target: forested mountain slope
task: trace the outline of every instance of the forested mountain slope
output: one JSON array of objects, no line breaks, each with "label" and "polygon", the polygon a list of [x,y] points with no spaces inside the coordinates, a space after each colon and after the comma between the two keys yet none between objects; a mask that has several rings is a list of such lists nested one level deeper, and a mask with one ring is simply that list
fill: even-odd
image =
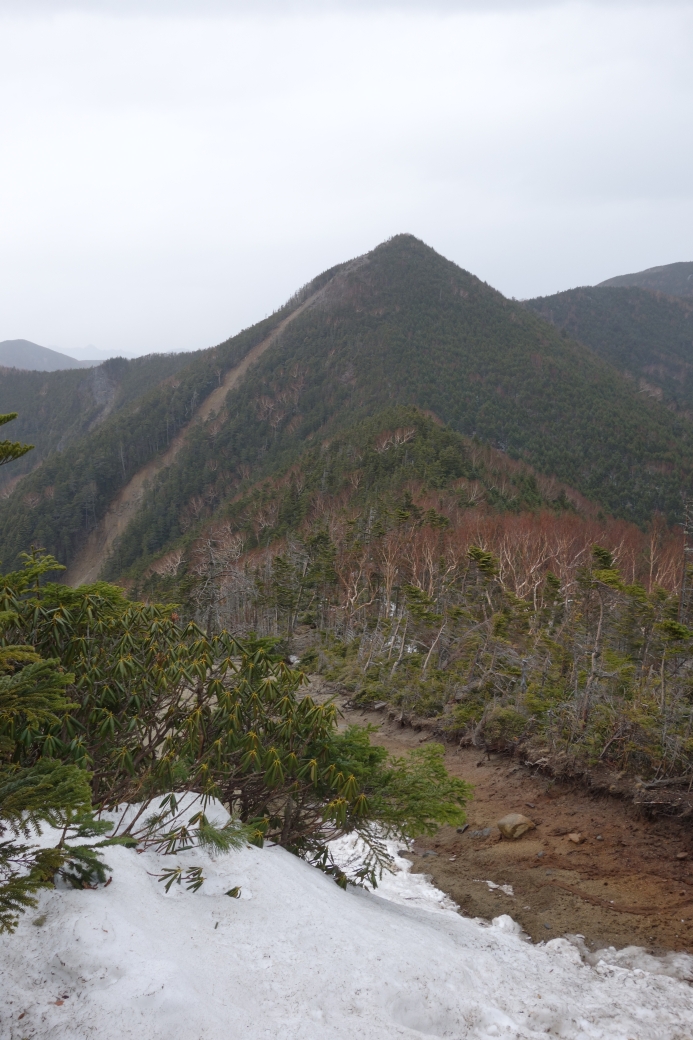
[{"label": "forested mountain slope", "polygon": [[636,381],[638,389],[643,396],[654,396],[682,411],[693,414],[693,300],[676,299],[641,288],[596,286],[575,289],[549,296],[526,301],[526,306],[574,338],[591,347],[593,351]]},{"label": "forested mountain slope", "polygon": [[671,264],[655,267],[639,272],[615,277],[601,282],[598,286],[613,287],[638,287],[675,296],[693,297],[693,262],[678,262]]},{"label": "forested mountain slope", "polygon": [[[222,504],[259,478],[288,468],[314,438],[318,445],[349,426],[397,403],[430,411],[454,430],[486,442],[575,488],[613,513],[644,522],[658,509],[674,520],[681,514],[681,489],[689,483],[693,451],[693,425],[642,395],[617,369],[522,305],[508,299],[409,235],[400,235],[353,262],[323,274],[272,317],[203,355],[169,381],[109,418],[80,443],[45,462],[0,509],[0,553],[6,565],[31,542],[39,542],[69,564],[119,492],[144,464],[167,449],[171,437],[188,424],[189,431],[174,463],[160,473],[122,537],[108,572],[139,571],[195,524],[211,517]],[[200,404],[222,383],[226,373],[311,296],[311,303],[291,321],[226,399],[223,409],[204,422],[190,423]]]},{"label": "forested mountain slope", "polygon": [[[681,563],[681,534],[656,520],[644,531],[626,521],[606,517],[574,491],[500,451],[456,433],[411,407],[389,409],[327,440],[316,438],[293,465],[230,499],[206,521],[204,499],[189,501],[184,517],[185,535],[131,580],[130,594],[175,602],[209,632],[222,630],[281,639],[284,653],[301,654],[303,668],[319,672],[362,704],[391,702],[403,713],[429,717],[438,732],[499,749],[530,741],[548,761],[570,747],[574,769],[609,761],[641,775],[686,773],[690,755],[690,679],[684,667],[692,630],[676,621]],[[684,810],[676,791],[672,810]]]},{"label": "forested mountain slope", "polygon": [[147,489],[162,470],[173,465],[179,453],[195,428],[220,410],[230,389],[241,382],[250,366],[275,342],[286,326],[298,316],[315,299],[315,295],[310,295],[277,323],[273,323],[269,333],[249,350],[237,364],[226,370],[222,379],[219,371],[218,384],[195,409],[191,418],[168,443],[165,451],[156,453],[131,478],[111,501],[100,521],[91,531],[72,560],[65,577],[67,582],[74,586],[92,581],[97,578],[112,550],[137,514]]},{"label": "forested mountain slope", "polygon": [[[106,417],[96,428],[72,441],[63,451],[53,451],[38,468],[24,478],[0,507],[0,559],[5,568],[11,568],[19,553],[34,543],[48,549],[69,564],[108,511],[109,506],[137,474],[154,459],[166,453],[182,430],[190,426],[209,397],[221,388],[228,373],[324,283],[333,273],[328,271],[290,299],[285,306],[270,317],[219,346],[192,354],[171,356],[178,370],[162,380],[128,380],[123,406]],[[25,400],[17,400],[12,410],[28,413],[34,406],[30,389]],[[68,381],[63,386],[66,402],[70,391],[81,384]],[[57,373],[45,378],[71,377],[78,380],[80,373]],[[41,379],[38,373],[24,373],[20,375]],[[137,359],[127,371],[137,373]]]},{"label": "forested mountain slope", "polygon": [[34,469],[52,452],[62,452],[69,444],[88,434],[110,415],[117,412],[191,362],[192,354],[155,354],[132,360],[117,358],[108,360],[94,367],[49,372],[31,371],[0,367],[0,413],[19,412],[13,426],[13,434],[19,440],[33,444],[36,449],[11,466],[0,469],[0,488],[14,485],[18,477]]},{"label": "forested mountain slope", "polygon": [[561,335],[552,326],[452,264],[410,236],[400,236],[374,250],[359,267],[333,277],[318,302],[301,315],[249,373],[241,387],[228,397],[224,414],[190,438],[175,465],[163,475],[121,543],[112,574],[149,559],[184,532],[191,511],[206,517],[247,481],[289,465],[312,437],[329,438],[342,428],[398,402],[429,410],[454,429],[492,444],[575,487],[616,514],[644,521],[658,508],[673,518],[679,514],[681,485],[689,479],[692,425],[639,395],[631,383],[589,349]]},{"label": "forested mountain slope", "polygon": [[[413,545],[418,531],[453,529],[468,522],[476,525],[489,515],[539,513],[595,519],[599,509],[574,490],[495,449],[457,433],[414,407],[401,406],[386,409],[325,441],[316,439],[285,469],[250,485],[229,499],[210,516],[201,500],[189,501],[181,522],[183,533],[177,544],[146,569],[134,568],[131,575],[138,590],[151,597],[179,600],[196,599],[200,574],[205,585],[221,560],[248,561],[267,549],[272,559],[278,546],[295,539],[321,546],[328,528],[337,542],[342,538],[350,545],[372,545],[395,531]],[[119,553],[127,553],[130,540],[147,520],[145,511],[119,545]],[[121,571],[117,553],[109,563],[112,574]]]}]

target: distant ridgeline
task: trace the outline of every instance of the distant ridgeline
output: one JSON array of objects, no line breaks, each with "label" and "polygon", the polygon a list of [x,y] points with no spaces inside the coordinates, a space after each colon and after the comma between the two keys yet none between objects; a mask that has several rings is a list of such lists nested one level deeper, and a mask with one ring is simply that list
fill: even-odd
[{"label": "distant ridgeline", "polygon": [[679,262],[671,264],[652,268],[640,272],[614,277],[599,283],[600,286],[613,287],[637,287],[674,296],[693,297],[693,262]]},{"label": "distant ridgeline", "polygon": [[81,361],[59,352],[22,339],[0,341],[0,366],[14,368],[22,370],[33,370],[46,372],[93,367],[100,363],[96,360]]},{"label": "distant ridgeline", "polygon": [[553,324],[564,333],[588,346],[603,359],[611,363],[633,382],[641,397],[655,398],[691,418],[693,414],[693,299],[674,299],[644,288],[615,286],[619,278],[606,285],[581,288],[527,301],[526,307]]},{"label": "distant ridgeline", "polygon": [[[271,317],[211,350],[145,364],[139,386],[135,368],[117,407],[59,441],[94,404],[84,383],[95,373],[22,374],[36,379],[33,402],[63,394],[54,419],[46,412],[46,454],[41,465],[22,479],[0,508],[0,556],[8,569],[30,544],[40,544],[68,564],[78,558],[89,535],[102,524],[115,498],[148,462],[163,455],[177,434],[185,434],[176,455],[144,491],[135,515],[114,545],[105,541],[105,574],[139,580],[154,561],[183,543],[187,545],[215,518],[231,519],[235,502],[246,500],[250,510],[263,480],[285,479],[295,465],[318,487],[314,494],[330,493],[331,465],[320,465],[322,447],[363,421],[395,406],[416,407],[456,433],[491,446],[526,467],[513,474],[512,507],[574,509],[581,495],[606,513],[645,525],[657,511],[673,522],[681,518],[681,492],[690,486],[693,457],[693,426],[685,413],[672,410],[623,372],[618,354],[579,342],[529,306],[508,299],[412,237],[401,234],[359,259],[323,273]],[[249,352],[266,345],[263,353],[211,416],[199,410]],[[508,496],[484,476],[451,475],[444,486],[453,495],[452,480],[481,481],[485,509],[507,510]],[[421,496],[433,491],[446,464],[439,459],[430,472],[416,460],[418,448],[408,455]],[[574,490],[562,506],[541,489],[540,474]],[[400,482],[377,491],[406,511]],[[32,410],[29,391],[10,406],[25,415]],[[84,411],[71,405],[82,391],[89,402]],[[273,519],[266,537],[282,534]],[[300,461],[307,449],[316,454],[312,463]]]}]

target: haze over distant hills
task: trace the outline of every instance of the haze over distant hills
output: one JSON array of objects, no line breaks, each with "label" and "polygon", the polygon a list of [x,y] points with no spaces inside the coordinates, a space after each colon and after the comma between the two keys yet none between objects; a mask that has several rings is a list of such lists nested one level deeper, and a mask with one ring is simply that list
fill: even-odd
[{"label": "haze over distant hills", "polygon": [[25,370],[50,372],[62,370],[93,367],[100,364],[100,360],[78,360],[49,348],[44,347],[24,339],[0,341],[0,366]]},{"label": "haze over distant hills", "polygon": [[672,264],[654,267],[640,272],[614,277],[599,283],[599,287],[635,287],[663,293],[674,296],[693,297],[693,262],[678,262]]}]

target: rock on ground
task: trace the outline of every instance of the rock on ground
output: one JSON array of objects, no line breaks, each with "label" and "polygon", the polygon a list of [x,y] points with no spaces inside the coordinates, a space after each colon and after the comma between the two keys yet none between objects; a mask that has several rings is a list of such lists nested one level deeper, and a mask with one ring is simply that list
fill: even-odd
[{"label": "rock on ground", "polygon": [[534,829],[535,825],[532,820],[520,813],[510,813],[499,820],[497,825],[502,835],[506,838],[515,840],[519,838],[530,830]]}]

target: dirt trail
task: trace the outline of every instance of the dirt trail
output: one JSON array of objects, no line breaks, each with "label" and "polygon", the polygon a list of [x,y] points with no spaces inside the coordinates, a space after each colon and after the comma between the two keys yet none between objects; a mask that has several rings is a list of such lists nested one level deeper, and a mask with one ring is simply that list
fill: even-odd
[{"label": "dirt trail", "polygon": [[226,373],[220,386],[214,389],[200,405],[192,419],[174,438],[165,452],[146,463],[119,492],[110,505],[107,512],[95,529],[90,534],[84,546],[69,566],[63,579],[65,583],[73,587],[96,581],[103,565],[117,537],[122,534],[138,510],[147,488],[158,474],[172,463],[184,444],[189,433],[196,423],[205,421],[222,407],[229,391],[237,385],[249,369],[266,350],[272,345],[290,323],[317,300],[324,290],[319,290],[300,305],[287,317],[261,342],[251,349],[238,365]]},{"label": "dirt trail", "polygon": [[[649,821],[624,802],[611,797],[594,797],[583,789],[557,783],[505,756],[493,756],[490,761],[477,749],[451,748],[445,756],[449,772],[472,783],[476,791],[467,811],[468,829],[462,834],[450,827],[441,829],[434,837],[417,840],[411,857],[414,871],[428,873],[438,887],[450,895],[466,916],[490,918],[506,913],[518,921],[535,942],[567,934],[582,934],[590,948],[641,946],[659,952],[673,950],[693,953],[693,828],[671,820]],[[353,710],[341,699],[344,722],[377,725],[373,740],[399,755],[431,738],[384,717],[384,713]],[[537,828],[515,842],[502,839],[495,823],[509,812],[521,812],[535,822]],[[513,895],[488,886],[486,882],[512,887]],[[567,835],[576,832],[585,839],[577,845]]]}]

